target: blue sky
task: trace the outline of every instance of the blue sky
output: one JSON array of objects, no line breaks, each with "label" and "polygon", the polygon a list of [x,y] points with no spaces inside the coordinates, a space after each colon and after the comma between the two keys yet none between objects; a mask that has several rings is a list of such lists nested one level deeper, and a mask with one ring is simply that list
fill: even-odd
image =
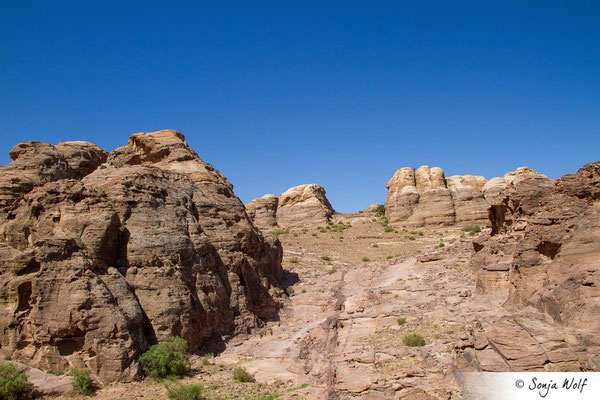
[{"label": "blue sky", "polygon": [[447,175],[471,173],[493,178],[524,164],[553,178],[576,171],[580,166],[600,159],[600,3],[596,1],[344,2],[80,2],[12,2],[4,4],[0,19],[0,164],[9,163],[8,150],[21,141],[34,140],[55,143],[62,140],[88,140],[110,151],[125,144],[130,133],[163,129],[179,129],[199,155],[229,178],[237,195],[245,202],[269,192],[277,194],[292,186],[307,183],[323,184],[335,209],[346,213],[386,199],[385,183],[399,167],[426,165],[443,167]]}]

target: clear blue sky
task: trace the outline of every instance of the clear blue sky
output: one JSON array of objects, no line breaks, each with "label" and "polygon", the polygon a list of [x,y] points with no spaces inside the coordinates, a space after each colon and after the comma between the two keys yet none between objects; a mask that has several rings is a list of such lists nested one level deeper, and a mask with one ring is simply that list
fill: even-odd
[{"label": "clear blue sky", "polygon": [[346,213],[386,199],[385,183],[399,167],[426,165],[443,167],[447,175],[471,173],[493,178],[524,164],[554,179],[600,157],[600,1],[349,2],[305,1],[188,2],[33,1],[4,3],[0,15],[0,165],[10,162],[7,153],[14,144],[31,139],[53,143],[63,140],[88,140],[110,151],[126,143],[130,133],[163,129],[178,129],[204,160],[211,163],[233,182],[236,194],[245,202],[267,193],[280,194],[289,187],[305,183],[323,184],[335,209]]}]

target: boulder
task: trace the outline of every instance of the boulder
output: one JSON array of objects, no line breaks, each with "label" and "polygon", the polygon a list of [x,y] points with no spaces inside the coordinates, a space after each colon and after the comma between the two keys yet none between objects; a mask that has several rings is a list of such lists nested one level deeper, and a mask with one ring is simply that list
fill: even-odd
[{"label": "boulder", "polygon": [[297,228],[317,226],[326,224],[335,212],[325,195],[325,189],[319,185],[313,184],[306,184],[291,188],[280,195],[277,210],[277,221],[279,226],[287,228]]},{"label": "boulder", "polygon": [[363,210],[363,211],[367,213],[372,213],[377,211],[380,206],[379,204],[372,204],[368,206]]},{"label": "boulder", "polygon": [[251,219],[256,227],[264,231],[268,231],[276,227],[277,227],[277,215],[278,197],[272,194],[268,194],[260,198],[254,199],[245,205],[247,214]]},{"label": "boulder", "polygon": [[423,193],[428,190],[442,188],[446,188],[446,183],[444,173],[442,169],[438,167],[429,168],[428,166],[420,166],[415,172],[415,180],[417,189],[419,193]]},{"label": "boulder", "polygon": [[87,368],[101,381],[129,380],[138,375],[137,357],[151,345],[177,335],[187,339],[191,351],[263,324],[264,320],[275,318],[279,307],[282,249],[276,238],[263,237],[247,216],[244,206],[234,193],[231,184],[209,164],[203,162],[187,144],[182,134],[173,131],[132,134],[128,144],[110,154],[106,163],[79,179],[97,161],[73,162],[72,155],[84,149],[62,153],[55,147],[43,144],[22,144],[12,150],[13,163],[2,168],[14,174],[31,174],[30,185],[12,193],[12,197],[0,207],[5,216],[0,226],[0,332],[0,345],[13,359],[44,370],[65,371],[74,368]]}]

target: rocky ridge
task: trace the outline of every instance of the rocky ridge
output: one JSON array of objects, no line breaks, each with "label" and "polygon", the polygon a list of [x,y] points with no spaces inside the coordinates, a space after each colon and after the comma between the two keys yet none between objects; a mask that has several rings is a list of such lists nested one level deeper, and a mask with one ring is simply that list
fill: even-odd
[{"label": "rocky ridge", "polygon": [[55,145],[27,141],[17,146],[9,153],[14,162],[0,169],[0,260],[2,267],[0,278],[0,346],[13,359],[44,370],[63,371],[75,367],[89,369],[101,381],[128,380],[137,375],[136,358],[151,344],[175,335],[183,336],[194,350],[205,344],[260,325],[277,314],[282,251],[277,239],[263,237],[247,216],[243,204],[235,195],[231,184],[214,168],[201,160],[187,144],[182,134],[173,131],[132,134],[127,145],[107,154],[104,150],[86,142],[68,142]]}]

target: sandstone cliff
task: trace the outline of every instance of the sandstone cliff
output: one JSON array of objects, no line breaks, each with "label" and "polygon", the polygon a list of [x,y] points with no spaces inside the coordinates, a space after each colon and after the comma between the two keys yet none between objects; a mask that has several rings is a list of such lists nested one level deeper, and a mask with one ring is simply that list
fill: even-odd
[{"label": "sandstone cliff", "polygon": [[445,178],[443,170],[437,167],[420,166],[415,172],[412,168],[403,168],[398,170],[387,184],[388,192],[385,204],[387,218],[391,224],[411,226],[440,225],[452,225],[456,224],[467,225],[479,224],[485,225],[487,221],[487,210],[488,204],[484,197],[483,188],[486,182],[485,177],[468,175]]},{"label": "sandstone cliff", "polygon": [[600,198],[600,161],[585,166],[575,173],[553,181],[538,173],[523,167],[503,177],[504,189],[495,194],[489,213],[492,228],[491,233],[480,236],[474,243],[475,254],[470,262],[478,277],[478,291],[489,298],[504,302],[504,307],[512,313],[473,331],[473,345],[465,351],[467,359],[479,369],[497,371],[520,370],[600,370],[600,324],[599,320],[600,278],[600,210],[597,205]]},{"label": "sandstone cliff", "polygon": [[136,358],[152,343],[177,335],[187,338],[192,351],[209,341],[247,330],[274,316],[279,306],[275,298],[282,291],[276,286],[281,277],[281,246],[276,239],[263,237],[246,215],[244,205],[235,195],[231,184],[210,165],[202,161],[187,144],[182,134],[174,131],[132,134],[127,145],[108,154],[93,144],[69,141],[56,146],[29,141],[16,146],[10,153],[13,162],[0,168],[0,305],[0,346],[15,360],[46,370],[62,371],[75,367],[88,368],[102,381],[130,379],[137,374]]},{"label": "sandstone cliff", "polygon": [[268,230],[277,226],[288,228],[296,228],[311,227],[326,224],[330,219],[334,213],[334,209],[329,202],[325,194],[325,190],[322,186],[314,184],[306,184],[290,188],[278,197],[270,194],[254,200],[245,205],[248,214],[253,220],[256,225],[262,229]]}]

